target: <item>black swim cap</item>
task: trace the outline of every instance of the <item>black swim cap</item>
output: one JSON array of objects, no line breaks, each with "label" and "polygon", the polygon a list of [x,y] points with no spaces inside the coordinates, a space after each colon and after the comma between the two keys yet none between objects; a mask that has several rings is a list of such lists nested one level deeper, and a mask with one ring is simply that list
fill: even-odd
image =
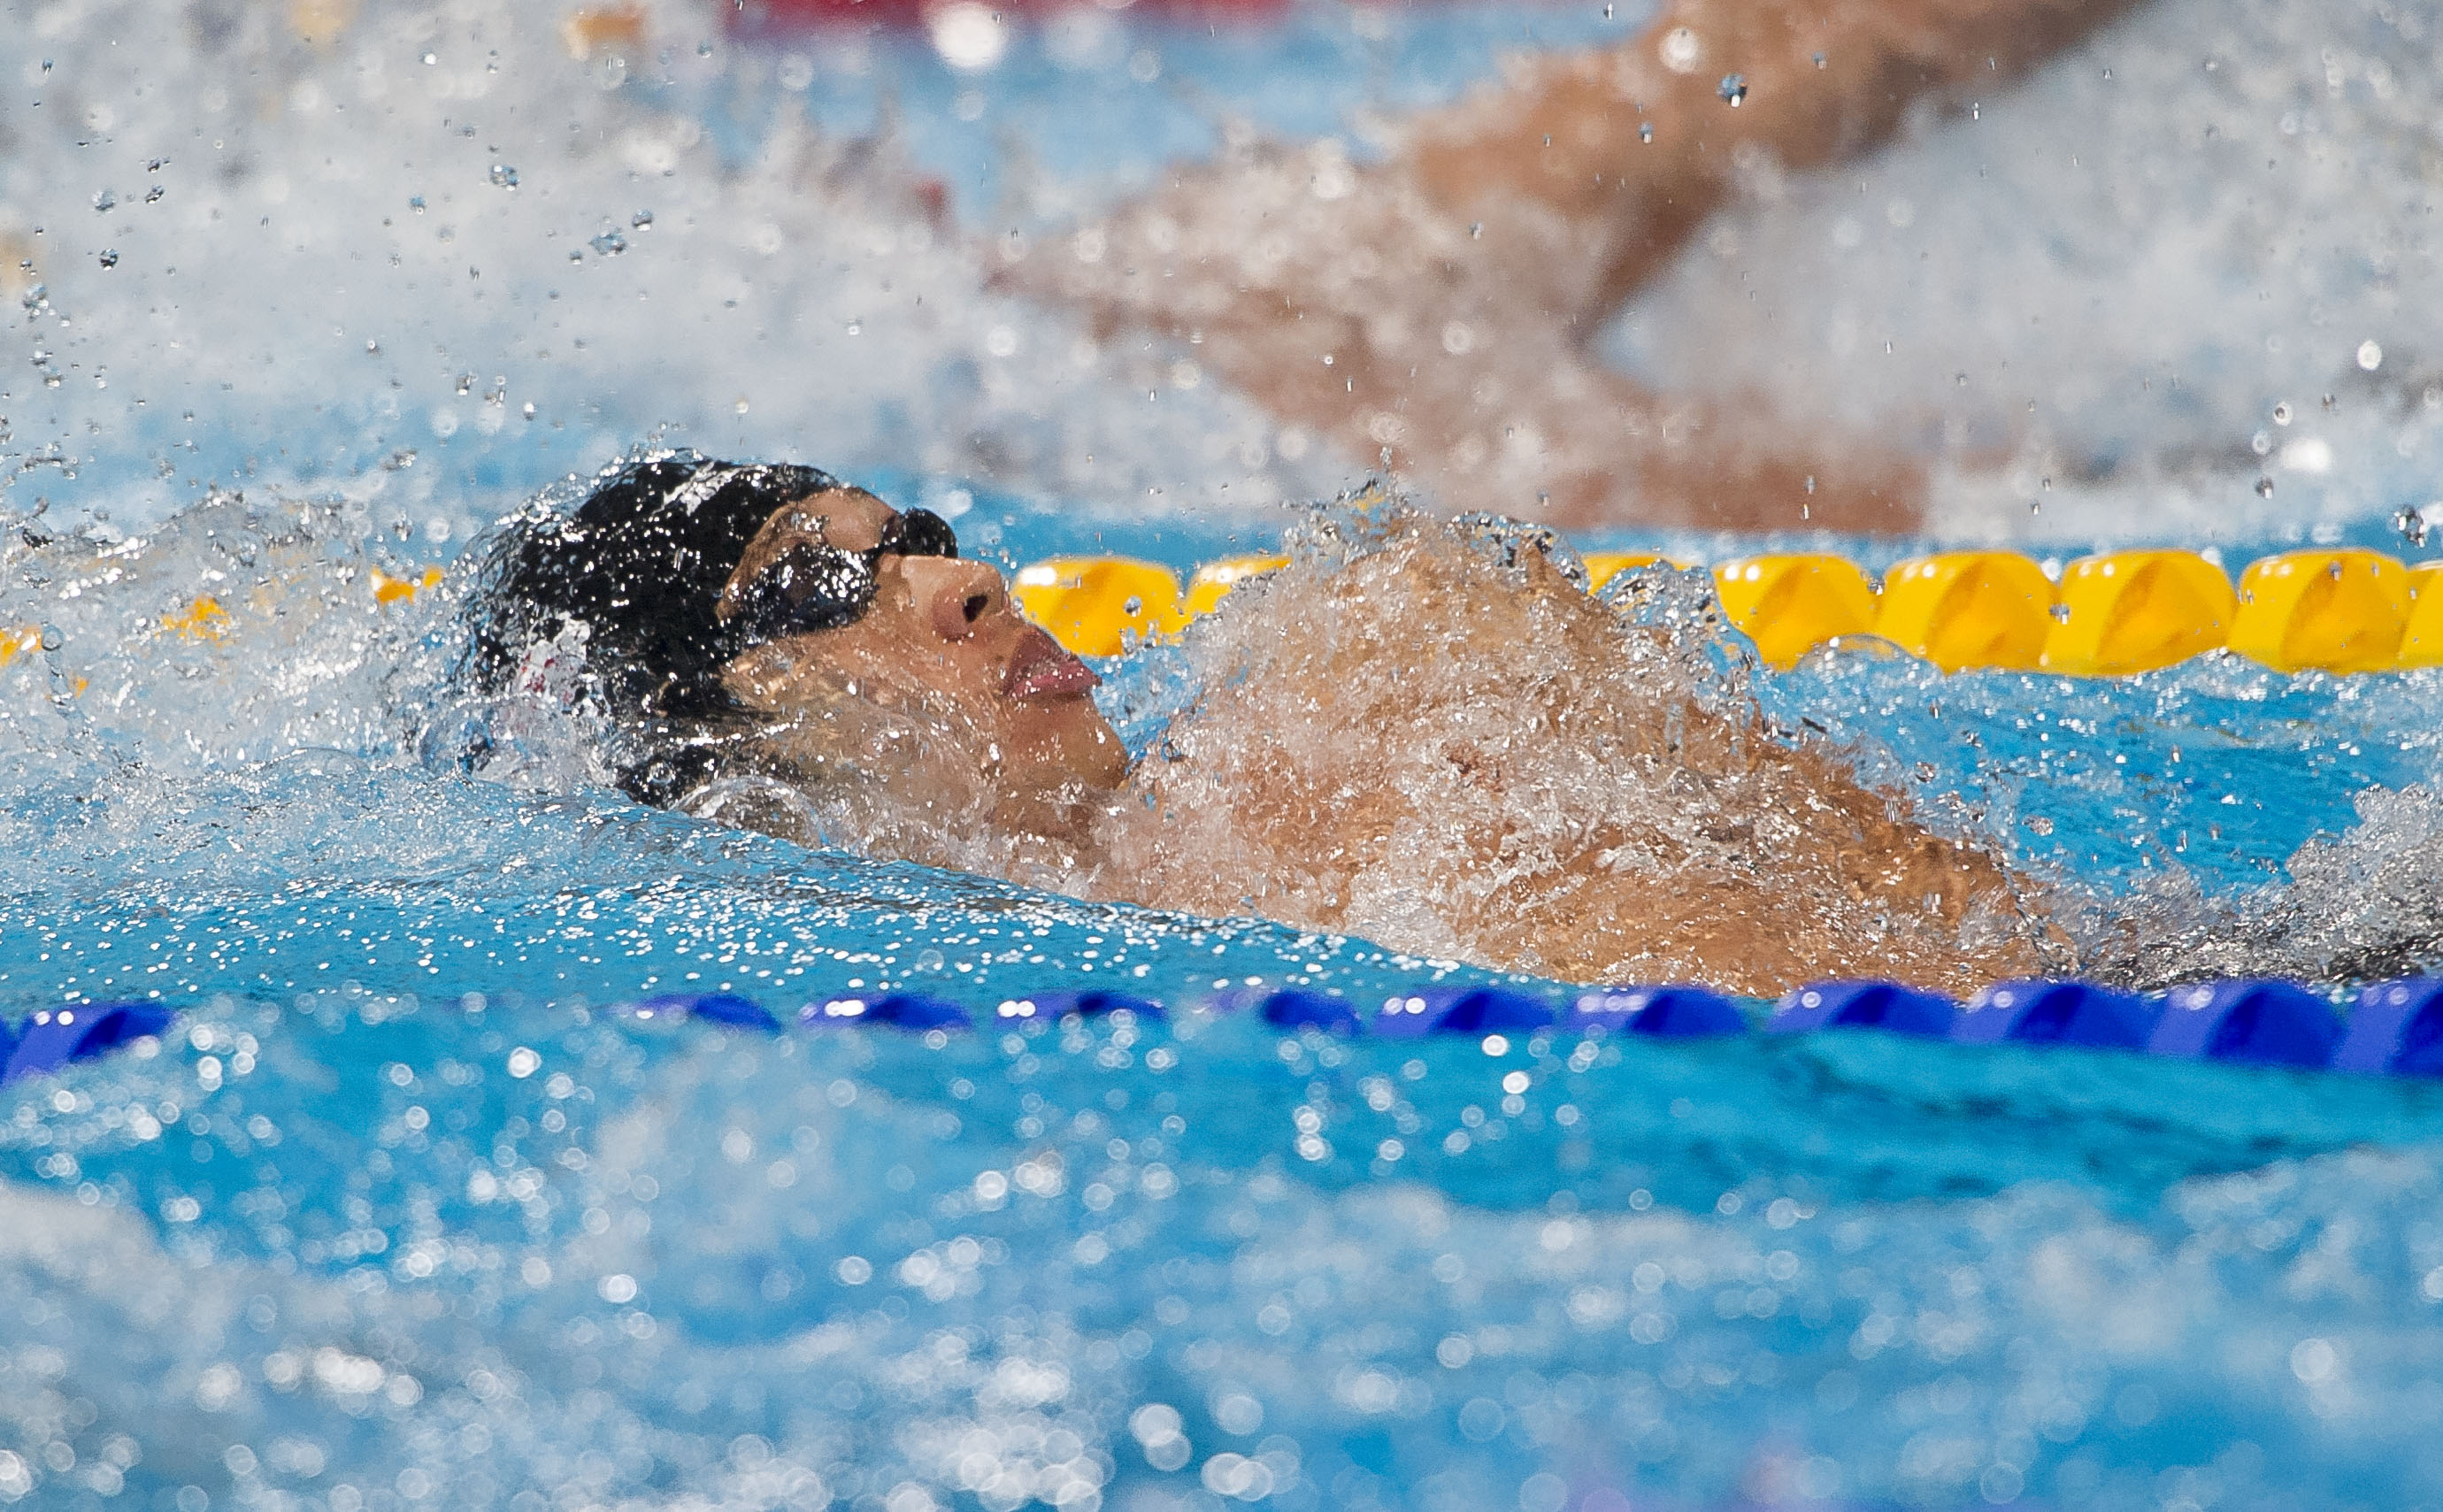
[{"label": "black swim cap", "polygon": [[719,678],[739,639],[715,615],[720,591],[766,521],[784,505],[841,485],[819,469],[783,464],[735,464],[680,452],[632,462],[606,472],[578,508],[562,514],[541,507],[507,523],[483,560],[472,599],[467,680],[480,692],[501,692],[532,646],[552,639],[573,621],[586,626],[586,662],[617,726],[639,738],[617,773],[620,787],[642,802],[667,804],[704,779],[710,759],[691,738],[732,708]]}]

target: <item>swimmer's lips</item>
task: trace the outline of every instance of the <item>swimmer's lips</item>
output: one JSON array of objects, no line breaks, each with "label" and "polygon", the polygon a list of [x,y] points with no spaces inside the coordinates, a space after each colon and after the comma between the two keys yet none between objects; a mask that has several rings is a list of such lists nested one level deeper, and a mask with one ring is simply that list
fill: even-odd
[{"label": "swimmer's lips", "polygon": [[1029,627],[1009,662],[1004,675],[1003,695],[1015,700],[1029,701],[1081,695],[1099,685],[1099,677],[1078,658],[1060,647],[1042,629]]}]

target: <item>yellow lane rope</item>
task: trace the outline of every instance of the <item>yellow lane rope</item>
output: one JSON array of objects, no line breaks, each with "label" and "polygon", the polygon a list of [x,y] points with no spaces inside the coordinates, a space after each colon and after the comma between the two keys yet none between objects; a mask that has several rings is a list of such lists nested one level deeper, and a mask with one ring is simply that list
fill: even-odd
[{"label": "yellow lane rope", "polygon": [[[2443,560],[2412,565],[2370,549],[2322,547],[2287,551],[2249,563],[2235,586],[2218,564],[2194,551],[2160,549],[2111,552],[2074,560],[2050,576],[2034,559],[2013,551],[1977,550],[1936,553],[1897,562],[1879,579],[1839,555],[1802,553],[1746,555],[1712,565],[1714,586],[1728,621],[1753,639],[1767,665],[1786,669],[1818,648],[1873,638],[1952,672],[1983,669],[2117,677],[2158,669],[2222,649],[2282,672],[2368,673],[2443,665]],[[1258,552],[1202,563],[1185,584],[1165,565],[1116,556],[1061,556],[1020,567],[1011,592],[1020,610],[1075,654],[1109,657],[1138,644],[1173,637],[1238,587],[1288,564],[1287,556]],[[162,630],[184,640],[219,641],[237,628],[231,614],[207,594],[159,617]],[[1630,570],[1692,565],[1653,553],[1589,552],[1584,557],[1593,589]],[[409,602],[444,581],[437,565],[408,577],[372,571],[372,596],[384,608]],[[38,626],[0,626],[0,669],[39,648]]]}]

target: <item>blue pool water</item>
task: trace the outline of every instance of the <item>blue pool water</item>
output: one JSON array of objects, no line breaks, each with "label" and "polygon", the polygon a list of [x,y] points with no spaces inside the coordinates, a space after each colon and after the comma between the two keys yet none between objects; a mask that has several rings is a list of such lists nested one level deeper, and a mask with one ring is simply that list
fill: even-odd
[{"label": "blue pool water", "polygon": [[[0,1014],[156,997],[180,1015],[159,1042],[0,1088],[0,1504],[183,1512],[784,1508],[1571,1512],[1761,1506],[2242,1509],[2443,1506],[2443,1088],[2426,1082],[1840,1034],[1687,1043],[1298,1038],[1204,1005],[1287,985],[1365,1000],[1493,972],[1271,924],[1105,905],[726,831],[611,797],[560,729],[491,782],[425,758],[448,599],[378,610],[367,576],[448,560],[535,487],[652,438],[823,464],[953,516],[969,550],[1011,564],[1056,550],[1123,550],[1180,565],[1268,543],[1362,468],[1159,348],[1094,342],[985,281],[1000,236],[1054,234],[1240,125],[1380,150],[1370,120],[1493,76],[1505,47],[1608,41],[1645,12],[1302,7],[1268,34],[1073,16],[977,75],[888,38],[757,42],[697,8],[648,6],[652,60],[620,76],[565,56],[550,13],[391,1],[329,8],[0,3],[1,631],[51,625],[60,645],[0,661]],[[1620,358],[1661,383],[1762,395],[1799,421],[1886,428],[1957,454],[1928,543],[1828,543],[1881,563],[1923,544],[2219,544],[2228,562],[2312,539],[2407,549],[2387,522],[2429,497],[2443,399],[2424,361],[2443,295],[2422,225],[2432,6],[2157,3],[1968,121],[1932,121],[1848,177],[1756,182],[1612,334]],[[2068,890],[2072,923],[2140,980],[2276,971],[2338,989],[2361,970],[2443,966],[2443,678],[2287,678],[2221,657],[2117,684],[1971,674],[1857,655],[1752,680],[1760,710]],[[964,1002],[1107,986],[1172,1012],[924,1038],[858,1028],[762,1037],[615,1013],[654,994],[733,990],[784,1016],[810,999],[906,987]],[[1105,707],[1140,749],[1191,693],[1184,653],[1155,649],[1106,669]],[[218,639],[165,625],[209,591],[232,618]],[[1757,542],[1619,536],[1702,560]],[[913,175],[948,182],[946,223],[909,195]],[[2240,166],[2197,167],[2202,120]],[[313,45],[296,16],[355,13]]]},{"label": "blue pool water", "polygon": [[[1050,896],[979,878],[804,849],[635,807],[585,784],[481,782],[423,763],[395,732],[447,605],[384,613],[344,599],[297,627],[321,667],[108,629],[193,539],[176,522],[88,602],[61,602],[63,650],[92,680],[62,711],[39,656],[10,667],[8,897],[0,912],[0,994],[12,1008],[156,994],[182,1013],[163,1042],[0,1090],[0,1489],[46,1506],[1186,1506],[1589,1509],[1760,1505],[2415,1505],[2443,1485],[2431,1361],[2443,1331],[2443,1084],[1843,1034],[1695,1042],[1326,1039],[1209,1009],[1257,987],[1301,986],[1367,1002],[1417,983],[1505,980],[1340,937]],[[2087,882],[2208,967],[2318,974],[2348,940],[2432,933],[2412,889],[2305,892],[2286,876],[2434,876],[2434,676],[2287,679],[2220,658],[2111,686],[1846,657],[1756,684],[1770,714],[1818,723],[1950,821],[2001,836],[2020,862]],[[733,991],[769,1007],[905,987],[968,1003],[1100,986],[1165,1002],[1173,1013],[922,1036],[857,1027],[759,1036],[610,1011],[657,993]],[[1143,743],[1183,694],[1161,649],[1112,664],[1105,699]],[[365,564],[318,545],[291,585]],[[1021,541],[1051,522],[989,494]],[[1209,544],[1153,531],[1134,544],[1158,555]],[[326,723],[266,759],[308,706]]]}]

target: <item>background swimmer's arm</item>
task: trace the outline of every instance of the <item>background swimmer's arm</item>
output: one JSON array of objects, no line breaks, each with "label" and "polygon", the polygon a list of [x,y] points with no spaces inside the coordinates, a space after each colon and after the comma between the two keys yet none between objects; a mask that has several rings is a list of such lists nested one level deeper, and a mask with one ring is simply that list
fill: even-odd
[{"label": "background swimmer's arm", "polygon": [[[1522,204],[1551,214],[1587,238],[1599,269],[1573,316],[1583,324],[1599,321],[1651,277],[1747,175],[1768,164],[1806,171],[1859,156],[1890,138],[1912,109],[1990,93],[2131,8],[2130,0],[1680,0],[1636,40],[1613,51],[1544,59],[1514,80],[1418,122],[1407,157],[1426,193],[1456,213],[1493,215]],[[1733,74],[1745,85],[1743,94],[1726,86]]]},{"label": "background swimmer's arm", "polygon": [[[2000,80],[2080,37],[2129,0],[1905,0],[1814,7],[1771,2],[1680,7],[1621,49],[1546,60],[1509,83],[1412,123],[1405,150],[1384,169],[1353,169],[1332,142],[1302,151],[1253,145],[1031,255],[1010,280],[1089,311],[1100,334],[1148,328],[1175,339],[1294,430],[1319,429],[1364,463],[1387,462],[1454,507],[1490,507],[1570,525],[1620,521],[1718,526],[1908,530],[1920,520],[1925,485],[1920,466],[1883,439],[1807,436],[1745,423],[1736,406],[1715,410],[1654,396],[1605,367],[1588,350],[1606,319],[1760,162],[1819,167],[1887,138],[1910,105]],[[1736,109],[1719,98],[1723,76],[1737,71],[1748,86]]]}]

